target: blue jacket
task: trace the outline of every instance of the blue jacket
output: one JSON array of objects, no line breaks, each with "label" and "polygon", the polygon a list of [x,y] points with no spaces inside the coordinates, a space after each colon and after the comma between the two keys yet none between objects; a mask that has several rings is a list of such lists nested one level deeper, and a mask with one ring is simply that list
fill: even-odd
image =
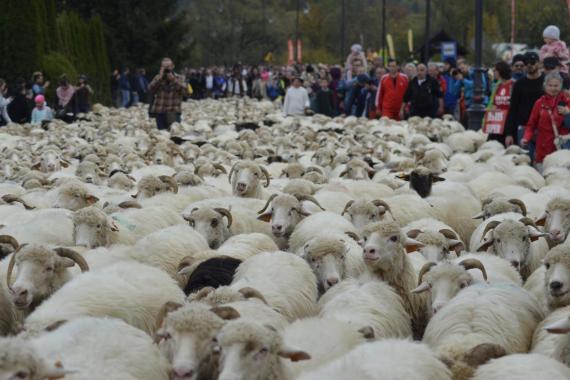
[{"label": "blue jacket", "polygon": [[460,96],[461,85],[460,81],[458,81],[451,76],[450,73],[445,73],[443,76],[446,83],[446,91],[444,95],[444,104],[446,108],[454,109],[456,107],[458,100]]},{"label": "blue jacket", "polygon": [[123,74],[120,75],[119,84],[120,89],[123,90],[127,91],[131,90],[130,82],[129,79],[128,75],[127,75],[123,73]]},{"label": "blue jacket", "polygon": [[369,91],[363,86],[358,85],[358,81],[352,85],[352,87],[348,93],[347,99],[345,105],[345,114],[360,117],[365,116],[367,97]]}]

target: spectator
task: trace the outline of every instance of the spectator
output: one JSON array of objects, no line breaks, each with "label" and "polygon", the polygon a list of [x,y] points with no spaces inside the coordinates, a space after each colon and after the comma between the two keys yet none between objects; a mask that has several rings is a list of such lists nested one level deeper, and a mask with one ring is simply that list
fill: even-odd
[{"label": "spectator", "polygon": [[248,88],[246,81],[243,77],[240,71],[239,66],[234,66],[232,76],[228,79],[227,88],[227,95],[230,97],[237,96],[242,97],[247,94]]},{"label": "spectator", "polygon": [[409,81],[407,76],[399,72],[398,64],[396,60],[390,59],[388,62],[388,68],[389,74],[387,74],[382,77],[376,97],[376,111],[382,116],[397,120],[400,120],[400,109],[402,105],[403,99],[407,89]]},{"label": "spectator", "polygon": [[223,97],[226,91],[227,85],[223,70],[223,69],[218,70],[216,68],[214,71],[214,82],[213,93],[214,99],[219,99],[217,98]]},{"label": "spectator", "polygon": [[345,105],[345,112],[347,115],[351,115],[359,117],[367,116],[366,113],[366,103],[368,92],[368,85],[369,79],[366,74],[359,74],[356,79],[353,83],[351,88],[350,88],[346,104]]},{"label": "spectator", "polygon": [[136,91],[138,95],[139,101],[143,103],[148,103],[148,97],[149,83],[146,77],[146,71],[144,68],[140,68],[137,70],[136,81]]},{"label": "spectator", "polygon": [[41,94],[45,96],[45,92],[51,83],[48,81],[44,82],[44,78],[43,73],[38,71],[33,74],[32,78],[33,86],[32,84],[32,89],[33,95],[34,97]]},{"label": "spectator", "polygon": [[342,106],[342,101],[343,97],[342,90],[340,84],[341,82],[342,72],[341,68],[337,67],[332,67],[330,70],[330,74],[331,80],[329,86],[332,92],[333,100],[333,112],[334,116],[338,116],[340,114],[340,110]]},{"label": "spectator", "polygon": [[570,90],[570,77],[566,74],[561,71],[562,67],[562,63],[560,62],[559,58],[555,57],[546,57],[543,61],[544,74],[547,75],[552,72],[559,72],[563,80],[563,90]]},{"label": "spectator", "polygon": [[131,102],[131,91],[130,70],[128,67],[125,67],[122,74],[120,75],[119,82],[119,86],[121,94],[121,107],[126,108],[130,106]]},{"label": "spectator", "polygon": [[376,95],[382,78],[385,74],[384,68],[378,65],[373,71],[369,86],[370,95],[367,104],[368,113],[368,117],[372,119],[380,118],[380,115],[376,108]]},{"label": "spectator", "polygon": [[548,57],[555,57],[559,59],[562,64],[561,72],[568,73],[568,69],[567,65],[570,58],[570,52],[567,47],[565,42],[560,39],[560,31],[558,27],[553,25],[549,25],[551,26],[546,27],[543,33],[543,36],[545,44],[540,48],[539,56],[541,61]]},{"label": "spectator", "polygon": [[415,64],[411,62],[405,65],[403,70],[409,81],[416,77],[417,73],[417,69]]},{"label": "spectator", "polygon": [[158,130],[165,130],[169,128],[172,123],[181,121],[181,106],[182,100],[187,92],[187,88],[182,77],[174,72],[174,64],[170,58],[163,58],[159,74],[154,77],[149,86],[150,93],[154,94],[154,100],[150,108],[150,112],[155,115]]},{"label": "spectator", "polygon": [[211,69],[207,69],[206,72],[205,79],[206,97],[210,98],[212,96],[214,88],[214,76]]},{"label": "spectator", "polygon": [[366,58],[362,46],[358,44],[351,45],[351,50],[346,60],[345,67],[346,72],[348,81],[352,81],[353,77],[366,71]]},{"label": "spectator", "polygon": [[86,113],[90,112],[92,104],[92,98],[94,91],[88,83],[87,75],[82,74],[79,77],[78,85],[75,92],[75,107],[76,105],[75,113]]},{"label": "spectator", "polygon": [[440,89],[439,83],[434,79],[427,75],[427,67],[423,64],[419,64],[417,67],[417,75],[410,83],[404,97],[404,103],[401,108],[400,117],[403,118],[406,103],[410,103],[410,116],[431,117],[436,117],[436,114],[443,114],[443,95]]},{"label": "spectator", "polygon": [[53,120],[53,115],[52,111],[45,103],[45,97],[42,95],[37,95],[34,100],[36,105],[32,112],[31,123],[34,124],[40,124],[44,121],[49,121]]},{"label": "spectator", "polygon": [[447,59],[444,63],[444,69],[443,78],[446,84],[445,86],[444,99],[444,113],[452,115],[457,119],[459,119],[459,114],[457,106],[460,95],[460,83],[457,79],[458,75],[458,71],[455,67],[455,59]]},{"label": "spectator", "polygon": [[6,98],[5,95],[7,92],[7,87],[6,82],[2,79],[0,79],[0,127],[12,122],[8,113],[8,106],[12,100],[12,98]]},{"label": "spectator", "polygon": [[[259,93],[260,73],[258,67],[252,67],[248,72],[246,79],[247,91],[247,95],[252,98],[256,98],[259,99]],[[256,93],[254,96],[254,92]]]},{"label": "spectator", "polygon": [[562,79],[559,73],[553,72],[545,76],[544,85],[545,94],[537,100],[532,109],[530,117],[527,123],[523,138],[520,143],[523,147],[528,145],[531,140],[536,139],[536,148],[534,160],[535,166],[542,173],[542,164],[544,157],[557,150],[554,140],[557,135],[567,135],[569,131],[563,128],[564,116],[559,111],[567,107],[570,102],[562,90]]},{"label": "spectator", "polygon": [[58,106],[60,109],[64,109],[68,112],[72,112],[71,107],[71,101],[75,92],[75,88],[70,83],[68,78],[66,74],[64,74],[60,77],[59,86],[56,90],[56,92],[58,99]]},{"label": "spectator", "polygon": [[29,122],[30,112],[30,108],[28,105],[28,100],[26,96],[26,81],[22,78],[17,78],[11,92],[12,101],[8,104],[8,111],[9,117],[12,122],[21,124]]},{"label": "spectator", "polygon": [[119,69],[114,69],[110,79],[110,84],[112,100],[114,106],[118,108],[121,106],[121,100],[120,83],[119,85],[120,79],[120,74]]},{"label": "spectator", "polygon": [[[508,114],[512,89],[514,81],[511,78],[511,66],[503,61],[499,61],[494,66],[494,77],[498,80],[494,87],[487,109],[491,111],[500,110],[504,110],[506,114]],[[494,140],[498,141],[505,146],[505,134],[503,129],[503,134],[488,134],[488,140]]]},{"label": "spectator", "polygon": [[[437,81],[440,87],[441,94],[445,94],[447,89],[447,84],[445,79],[440,71],[439,66],[435,63],[432,62],[428,64],[428,74],[429,76]],[[437,116],[442,116],[445,111],[445,106],[441,113],[438,113],[438,105],[436,102],[434,113],[435,111]]]},{"label": "spectator", "polygon": [[136,69],[133,73],[129,72],[128,78],[130,91],[130,104],[128,105],[136,105],[140,101],[138,93],[138,87]]},{"label": "spectator", "polygon": [[333,111],[334,105],[332,92],[329,87],[329,82],[325,77],[320,80],[320,87],[316,94],[315,107],[315,112],[321,114],[331,117],[334,117]]},{"label": "spectator", "polygon": [[270,82],[270,73],[267,71],[265,71],[261,73],[260,80],[259,84],[260,100],[266,100],[269,98],[267,88]]},{"label": "spectator", "polygon": [[303,86],[302,78],[297,77],[293,79],[292,86],[287,89],[283,109],[285,116],[299,116],[304,115],[306,110],[310,107],[310,103],[307,91]]},{"label": "spectator", "polygon": [[510,106],[505,129],[505,145],[510,146],[520,139],[529,118],[532,109],[535,103],[543,94],[544,75],[539,71],[539,58],[537,54],[533,52],[527,52],[524,56],[526,67],[526,72],[525,76],[514,83],[511,94],[510,102]]},{"label": "spectator", "polygon": [[516,81],[524,77],[525,73],[524,69],[525,69],[524,55],[520,54],[518,54],[513,57],[512,62],[512,78],[515,82]]}]

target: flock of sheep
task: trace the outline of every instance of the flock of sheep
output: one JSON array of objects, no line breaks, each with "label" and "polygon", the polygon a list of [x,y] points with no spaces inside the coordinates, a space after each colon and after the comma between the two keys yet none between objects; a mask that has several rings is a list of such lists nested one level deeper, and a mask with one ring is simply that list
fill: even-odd
[{"label": "flock of sheep", "polygon": [[507,149],[450,119],[413,118],[405,122],[319,116],[285,119],[273,103],[231,99],[184,103],[183,122],[174,124],[169,132],[157,131],[142,106],[117,110],[99,106],[72,125],[53,121],[49,126],[7,125],[0,133],[0,380],[96,379],[177,380],[457,379],[461,380],[570,379],[570,246],[567,242],[570,225],[570,151],[558,151],[545,159],[543,176],[531,167],[527,152],[514,145]]}]

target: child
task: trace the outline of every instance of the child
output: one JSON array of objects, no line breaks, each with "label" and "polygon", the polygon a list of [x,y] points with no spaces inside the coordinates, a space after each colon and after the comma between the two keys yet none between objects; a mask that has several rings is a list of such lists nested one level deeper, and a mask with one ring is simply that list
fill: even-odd
[{"label": "child", "polygon": [[43,121],[50,121],[54,118],[51,110],[45,103],[45,99],[43,95],[37,95],[35,98],[35,102],[36,106],[32,112],[32,117],[31,124],[39,124]]},{"label": "child", "polygon": [[567,64],[570,59],[570,52],[567,47],[565,42],[560,39],[560,32],[559,28],[553,25],[549,25],[551,26],[546,27],[543,33],[543,37],[546,44],[541,47],[539,54],[541,62],[547,57],[558,57],[562,65],[561,72],[568,73],[568,68]]},{"label": "child", "polygon": [[333,106],[334,108],[333,99],[333,95],[329,88],[329,84],[327,79],[320,79],[320,88],[317,92],[315,102],[316,113],[323,114],[330,117],[333,117]]}]

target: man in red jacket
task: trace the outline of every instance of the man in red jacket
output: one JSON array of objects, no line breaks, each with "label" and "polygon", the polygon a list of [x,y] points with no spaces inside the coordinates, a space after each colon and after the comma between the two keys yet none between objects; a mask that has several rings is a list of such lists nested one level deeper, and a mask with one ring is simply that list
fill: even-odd
[{"label": "man in red jacket", "polygon": [[376,105],[377,113],[395,120],[400,120],[399,113],[408,85],[408,80],[407,76],[399,72],[398,63],[393,59],[388,60],[388,67],[389,73],[382,77],[376,96]]}]

